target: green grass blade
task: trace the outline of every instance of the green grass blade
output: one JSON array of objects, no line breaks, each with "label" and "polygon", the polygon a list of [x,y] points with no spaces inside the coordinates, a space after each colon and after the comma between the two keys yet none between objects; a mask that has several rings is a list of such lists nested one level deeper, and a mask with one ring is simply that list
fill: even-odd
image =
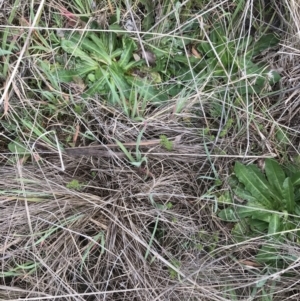
[{"label": "green grass blade", "polygon": [[127,157],[132,164],[133,162],[134,164],[135,160],[128,150],[126,148],[121,142],[116,139],[114,139],[119,147]]},{"label": "green grass blade", "polygon": [[146,123],[143,128],[140,132],[137,138],[136,147],[136,158],[139,158],[136,160],[141,161],[138,159],[141,159],[141,154],[139,148],[141,141],[142,136],[146,128]]},{"label": "green grass blade", "polygon": [[153,243],[153,239],[154,240],[158,225],[159,219],[157,216],[156,220],[152,235],[151,236],[147,250],[145,256],[145,258],[146,260],[149,255],[151,247]]},{"label": "green grass blade", "polygon": [[51,66],[49,62],[47,61],[43,61],[39,59],[38,61],[37,59],[37,65],[39,68],[37,71],[38,73],[40,69],[42,73],[43,72],[46,77],[50,82],[53,88],[54,88],[58,91],[60,91],[60,86],[58,81],[57,76],[54,72],[54,75],[52,70],[51,72]]}]

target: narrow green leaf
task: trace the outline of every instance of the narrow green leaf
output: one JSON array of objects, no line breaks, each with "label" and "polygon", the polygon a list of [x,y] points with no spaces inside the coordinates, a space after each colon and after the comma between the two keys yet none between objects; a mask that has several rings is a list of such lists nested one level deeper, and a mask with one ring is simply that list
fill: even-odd
[{"label": "narrow green leaf", "polygon": [[12,52],[8,50],[2,49],[0,47],[0,56],[2,56],[12,54]]},{"label": "narrow green leaf", "polygon": [[68,82],[66,83],[73,81],[75,77],[79,77],[81,78],[85,76],[90,72],[95,70],[96,68],[93,66],[82,66],[82,67],[71,70],[64,70],[66,69],[59,70],[52,75],[57,75],[57,78],[58,76],[60,82]]},{"label": "narrow green leaf", "polygon": [[280,231],[282,227],[282,224],[281,219],[279,215],[274,213],[271,217],[270,220],[268,230],[268,234],[274,234]]},{"label": "narrow green leaf", "polygon": [[282,195],[282,187],[283,183],[285,180],[285,174],[282,168],[277,161],[273,159],[267,158],[265,161],[265,170],[268,181],[274,189],[275,190],[281,195]]},{"label": "narrow green leaf", "polygon": [[123,51],[122,49],[117,49],[113,51],[112,51],[110,55],[111,59],[117,58],[118,57],[122,55]]},{"label": "narrow green leaf", "polygon": [[288,212],[289,213],[294,213],[295,207],[294,189],[291,179],[288,177],[287,177],[284,182],[283,185],[283,196],[286,202],[286,209]]},{"label": "narrow green leaf", "polygon": [[[80,49],[78,44],[77,44],[70,40],[62,40],[61,42],[61,46],[64,51],[74,56],[79,58],[92,66],[96,66],[98,65],[96,61],[95,61],[86,53],[82,50]],[[83,43],[80,45],[84,45]]]},{"label": "narrow green leaf", "polygon": [[[96,80],[82,95],[83,98],[87,98],[87,97],[95,95],[97,93],[101,94],[101,93],[105,86],[106,78],[104,74],[103,77],[99,79]],[[106,91],[105,93],[107,94]]]},{"label": "narrow green leaf", "polygon": [[139,148],[143,134],[146,128],[146,123],[140,132],[137,138],[136,147],[136,157],[139,161],[141,158],[141,153],[139,149]]},{"label": "narrow green leaf", "polygon": [[42,72],[43,72],[46,77],[50,82],[53,87],[58,91],[60,91],[60,86],[57,79],[57,76],[54,74],[53,73],[50,68],[51,66],[49,62],[47,61],[38,60],[37,63],[37,64]]},{"label": "narrow green leaf", "polygon": [[32,132],[38,137],[45,142],[50,144],[51,145],[56,147],[56,144],[52,142],[46,137],[45,133],[47,132],[43,127],[36,123],[33,123],[29,120],[25,119],[21,119],[21,121],[26,128]]},{"label": "narrow green leaf", "polygon": [[133,162],[134,164],[135,160],[130,153],[122,143],[116,139],[115,140],[117,144],[127,157],[132,164]]},{"label": "narrow green leaf", "polygon": [[132,69],[136,67],[140,66],[144,63],[143,60],[135,61],[131,60],[133,61],[130,61],[127,65],[123,67],[124,71],[127,72]]},{"label": "narrow green leaf", "polygon": [[136,77],[132,77],[128,76],[126,78],[128,82],[132,85],[133,89],[134,87],[142,100],[146,101],[150,101],[153,103],[160,103],[167,100],[168,99],[168,95],[165,91],[161,92],[157,89],[156,89],[154,84],[145,79],[140,79]]},{"label": "narrow green leaf", "polygon": [[258,168],[254,165],[250,165],[246,166],[238,162],[236,162],[234,169],[235,173],[239,180],[239,181],[243,183],[248,191],[256,198],[258,202],[262,203],[265,206],[270,209],[272,208],[271,201],[272,203],[271,197],[271,193],[270,195],[271,188],[269,184],[264,176]]},{"label": "narrow green leaf", "polygon": [[109,72],[119,92],[121,93],[128,99],[130,95],[130,87],[122,70],[118,64],[114,62],[113,62],[111,66],[109,68]]},{"label": "narrow green leaf", "polygon": [[129,39],[123,38],[123,52],[118,63],[121,68],[125,68],[128,64],[129,62],[132,58],[132,54],[135,47],[134,41],[133,40],[128,38]]},{"label": "narrow green leaf", "polygon": [[110,65],[112,62],[110,54],[108,53],[109,49],[109,45],[105,45],[105,44],[95,33],[91,33],[90,36],[90,37],[93,42],[92,44],[87,38],[85,39],[84,39],[83,43],[90,42],[91,44],[96,46],[95,50],[98,58],[102,61],[103,61],[107,64]]}]

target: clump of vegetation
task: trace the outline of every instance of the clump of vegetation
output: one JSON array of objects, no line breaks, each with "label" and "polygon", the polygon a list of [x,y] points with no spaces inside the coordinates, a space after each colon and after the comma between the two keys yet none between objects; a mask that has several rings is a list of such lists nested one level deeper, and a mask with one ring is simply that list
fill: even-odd
[{"label": "clump of vegetation", "polygon": [[160,143],[166,150],[171,151],[173,150],[173,142],[169,140],[167,136],[165,135],[161,135],[159,136],[160,138]]},{"label": "clump of vegetation", "polygon": [[[268,241],[282,241],[300,242],[300,233],[299,229],[300,221],[300,172],[293,173],[285,171],[275,159],[265,159],[265,171],[263,172],[254,164],[246,165],[236,162],[234,169],[235,174],[230,181],[232,188],[233,194],[231,198],[227,198],[227,202],[232,204],[220,211],[218,216],[225,221],[236,223],[231,232],[238,241],[243,241],[252,237],[256,237],[266,235]],[[272,248],[268,245],[262,246],[256,258],[262,262],[278,266],[280,263],[287,262],[287,256],[275,255],[277,248]],[[234,196],[246,202],[237,206],[234,201]],[[292,255],[290,259],[295,259]]]},{"label": "clump of vegetation", "polygon": [[71,180],[69,183],[68,182],[66,186],[68,189],[75,190],[81,190],[84,184],[79,182],[77,179],[75,179]]}]

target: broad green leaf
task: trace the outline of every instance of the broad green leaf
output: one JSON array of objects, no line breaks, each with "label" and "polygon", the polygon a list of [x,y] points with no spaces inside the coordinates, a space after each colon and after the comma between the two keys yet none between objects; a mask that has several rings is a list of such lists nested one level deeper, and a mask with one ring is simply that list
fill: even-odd
[{"label": "broad green leaf", "polygon": [[267,245],[263,245],[256,256],[255,259],[261,263],[268,264],[272,261],[276,261],[275,262],[280,259],[279,255],[278,254],[278,250],[274,247]]},{"label": "broad green leaf", "polygon": [[229,191],[226,191],[220,195],[217,200],[219,204],[225,204],[230,205],[228,204],[233,204],[233,199]]},{"label": "broad green leaf", "polygon": [[237,223],[236,223],[231,232],[234,238],[238,241],[245,241],[246,238],[251,234],[250,232],[249,223],[247,219],[246,219]]},{"label": "broad green leaf", "polygon": [[274,213],[273,215],[272,213],[270,220],[268,230],[268,234],[274,234],[278,232],[282,229],[282,223],[281,218],[278,214]]},{"label": "broad green leaf", "polygon": [[130,87],[122,70],[118,64],[114,62],[113,62],[111,66],[110,65],[108,73],[109,72],[119,92],[120,92],[128,99],[130,95]]},{"label": "broad green leaf", "polygon": [[266,233],[266,232],[268,228],[268,222],[265,222],[261,220],[255,219],[249,219],[249,223],[251,231],[257,233],[258,231],[261,235],[261,233]]},{"label": "broad green leaf", "polygon": [[119,147],[123,152],[131,163],[137,163],[134,161],[136,161],[131,154],[121,142],[116,139],[114,139],[117,144]]},{"label": "broad green leaf", "polygon": [[238,207],[236,210],[236,214],[241,220],[241,218],[252,217],[252,216],[258,209],[259,208],[254,208],[246,206],[244,207]]},{"label": "broad green leaf", "polygon": [[190,64],[193,65],[199,62],[199,59],[195,57],[191,56],[192,57],[188,57],[184,55],[176,55],[172,58],[176,61],[188,65]]},{"label": "broad green leaf", "polygon": [[289,177],[287,178],[286,178],[283,184],[283,196],[285,200],[286,204],[286,209],[288,212],[289,213],[294,213],[295,207],[294,189],[291,179]]},{"label": "broad green leaf", "polygon": [[231,175],[228,179],[228,185],[233,189],[238,188],[240,185],[238,178],[234,175]]},{"label": "broad green leaf", "polygon": [[235,195],[239,198],[243,200],[246,200],[251,203],[251,202],[255,202],[256,200],[256,198],[251,195],[252,194],[248,192],[248,191],[243,188],[239,186],[234,189],[234,191]]},{"label": "broad green leaf", "polygon": [[272,213],[266,211],[262,211],[256,210],[258,211],[254,211],[252,215],[252,219],[258,220],[262,222],[269,223]]},{"label": "broad green leaf", "polygon": [[266,208],[270,209],[273,207],[271,198],[272,194],[270,194],[271,188],[269,184],[264,176],[258,168],[254,165],[250,165],[246,166],[238,162],[236,162],[234,169],[235,173],[239,180],[239,181],[243,183],[248,191],[256,198],[258,202],[262,203]]},{"label": "broad green leaf", "polygon": [[116,42],[116,39],[112,39],[112,35],[114,35],[116,34],[111,32],[95,33],[91,32],[88,36],[92,39],[92,35],[94,35],[94,36],[93,40],[96,45],[99,43],[104,47],[106,53],[111,54],[111,53],[114,49],[118,48],[115,42]]},{"label": "broad green leaf", "polygon": [[113,51],[112,51],[110,55],[111,59],[114,59],[122,55],[123,51],[122,49],[117,49]]},{"label": "broad green leaf", "polygon": [[8,147],[9,151],[15,154],[22,155],[30,154],[31,153],[27,150],[25,146],[24,146],[19,142],[15,141],[8,143]]},{"label": "broad green leaf", "polygon": [[269,222],[270,214],[272,214],[267,211],[263,210],[264,209],[262,204],[257,201],[251,203],[248,203],[246,206],[240,207],[237,209],[237,213],[240,218],[250,217],[256,219],[261,220],[259,221]]},{"label": "broad green leaf", "polygon": [[251,45],[253,38],[253,37],[248,35],[245,37],[240,39],[238,46],[238,50],[243,51],[248,48],[250,44]]},{"label": "broad green leaf", "polygon": [[277,161],[273,159],[267,158],[265,161],[265,170],[268,181],[274,189],[275,190],[281,195],[282,195],[282,187],[283,183],[285,180],[285,174],[282,168]]},{"label": "broad green leaf", "polygon": [[270,33],[270,34],[263,35],[259,40],[254,43],[254,46],[249,52],[251,56],[254,56],[261,53],[262,51],[268,49],[266,48],[272,47],[278,44],[280,40],[274,33]]},{"label": "broad green leaf", "polygon": [[118,24],[118,22],[110,25],[109,26],[109,30],[110,30],[115,34],[119,35],[123,35],[127,36],[128,34],[128,32]]},{"label": "broad green leaf", "polygon": [[220,25],[218,25],[211,31],[210,36],[210,41],[215,44],[225,43],[227,39],[226,36],[226,34],[223,29]]},{"label": "broad green leaf", "polygon": [[293,186],[297,186],[300,185],[300,171],[298,172],[297,172],[291,177],[291,181]]},{"label": "broad green leaf", "polygon": [[237,212],[231,207],[229,208],[224,209],[219,212],[218,217],[225,221],[230,222],[235,222],[239,221],[239,218]]},{"label": "broad green leaf", "polygon": [[200,52],[202,52],[203,55],[208,55],[210,57],[214,57],[214,54],[212,50],[211,46],[208,42],[204,41],[200,43],[198,47],[197,47]]},{"label": "broad green leaf", "polygon": [[127,101],[123,93],[123,91],[116,87],[116,82],[111,78],[107,83],[109,87],[109,99],[110,103],[114,104],[118,104],[123,110],[126,115],[129,116],[129,109],[127,103]]},{"label": "broad green leaf", "polygon": [[216,50],[222,63],[224,67],[228,68],[229,67],[233,64],[233,57],[236,50],[235,48],[232,49],[229,44],[221,45],[216,47]]},{"label": "broad green leaf", "polygon": [[[97,62],[92,59],[89,55],[79,48],[79,45],[70,40],[62,40],[61,42],[61,46],[65,52],[66,52],[74,56],[79,58],[92,66],[96,66],[98,65]],[[82,43],[81,45],[83,45]]]},{"label": "broad green leaf", "polygon": [[83,77],[90,72],[95,70],[96,68],[93,66],[81,66],[83,67],[72,70],[68,70],[62,69],[64,70],[59,70],[52,75],[57,75],[57,78],[58,76],[60,82],[64,82],[67,83],[73,81],[75,77],[79,77],[81,78]]},{"label": "broad green leaf", "polygon": [[295,207],[295,212],[294,213],[299,216],[300,216],[300,205],[298,204],[296,204]]},{"label": "broad green leaf", "polygon": [[[278,205],[281,203],[282,199],[280,195],[278,194],[276,190],[272,188],[271,184],[267,181],[267,183],[269,186],[270,187],[268,191],[266,193],[274,200],[270,203],[272,204],[272,208],[269,209],[278,209]],[[265,175],[263,175],[260,169],[255,165],[254,164],[250,164],[248,167],[256,173],[257,172],[261,174],[262,174],[264,179],[266,179]]]},{"label": "broad green leaf", "polygon": [[154,2],[151,0],[140,0],[140,1],[145,7],[145,15],[143,19],[142,26],[143,24],[143,31],[147,32],[153,25],[154,23]]}]

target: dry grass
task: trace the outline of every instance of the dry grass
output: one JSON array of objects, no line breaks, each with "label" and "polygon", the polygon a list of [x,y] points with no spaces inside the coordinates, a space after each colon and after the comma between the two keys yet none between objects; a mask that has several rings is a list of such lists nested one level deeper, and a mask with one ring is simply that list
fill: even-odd
[{"label": "dry grass", "polygon": [[[38,93],[30,91],[29,80],[38,75],[32,73],[33,58],[23,57],[24,68],[12,80],[13,91],[3,120],[0,139],[1,156],[0,199],[0,300],[138,300],[252,300],[250,295],[256,295],[253,300],[298,300],[300,294],[298,286],[299,265],[297,261],[283,271],[275,271],[255,264],[254,256],[263,241],[263,237],[235,244],[230,235],[230,225],[222,224],[216,214],[216,201],[210,189],[227,190],[226,186],[214,187],[216,176],[225,181],[235,160],[243,157],[248,161],[269,156],[282,155],[282,146],[277,144],[275,137],[276,130],[280,127],[291,133],[291,140],[284,150],[288,157],[298,154],[299,112],[299,90],[272,98],[256,99],[253,120],[249,125],[249,110],[231,104],[229,111],[234,113],[240,125],[233,127],[229,135],[216,141],[203,134],[208,121],[211,126],[210,134],[219,133],[220,121],[209,116],[211,94],[201,93],[201,104],[198,95],[191,95],[189,104],[181,113],[176,113],[176,98],[160,109],[149,108],[144,122],[133,122],[116,108],[104,104],[97,99],[83,100],[79,97],[74,98],[75,103],[84,105],[84,114],[79,116],[70,104],[57,103],[57,111],[53,115],[43,108],[44,104]],[[59,139],[65,139],[66,129],[79,127],[81,133],[89,131],[99,148],[90,153],[92,144],[83,135],[75,142],[82,147],[81,153],[62,153],[62,160],[54,147],[39,140],[33,149],[40,154],[26,158],[17,158],[7,152],[8,141],[13,140],[11,126],[20,124],[23,116],[30,117],[34,124],[41,121],[46,131],[56,130]],[[287,13],[278,12],[285,27],[280,48],[263,59],[282,71],[282,89],[299,86],[299,37],[299,7],[295,1],[286,2]],[[139,168],[132,166],[116,146],[116,139],[124,143],[134,143],[143,127],[145,131],[140,149],[148,162]],[[9,1],[0,1],[0,23],[4,28],[13,8]],[[17,132],[29,148],[33,146],[32,132],[21,127]],[[283,253],[290,249],[299,258],[300,245],[288,242],[281,247]],[[158,141],[163,133],[174,143],[173,150],[168,151]],[[28,19],[28,3],[21,1],[22,9],[18,9],[18,15]],[[46,10],[58,7],[59,3],[53,2]],[[67,118],[58,115],[65,111],[69,112]],[[69,184],[78,179],[77,188]],[[13,62],[8,77],[14,68]],[[263,299],[267,295],[273,299]],[[47,20],[46,12],[42,17]]]}]

